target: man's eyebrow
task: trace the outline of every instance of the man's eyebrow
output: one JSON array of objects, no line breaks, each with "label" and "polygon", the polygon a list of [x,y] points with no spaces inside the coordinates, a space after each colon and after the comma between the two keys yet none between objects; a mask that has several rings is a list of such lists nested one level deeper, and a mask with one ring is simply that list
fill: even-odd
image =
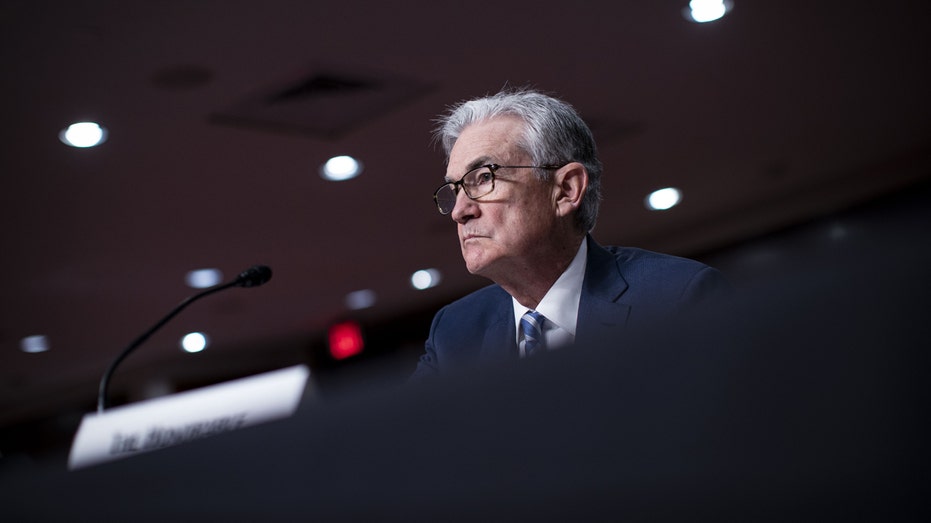
[{"label": "man's eyebrow", "polygon": [[473,170],[489,164],[493,164],[492,158],[488,156],[483,156],[475,159],[467,165],[466,171],[461,174],[454,179],[450,178],[449,176],[445,176],[444,179],[447,183],[452,183],[459,179],[467,173]]},{"label": "man's eyebrow", "polygon": [[493,163],[492,158],[488,156],[483,156],[474,160],[468,165],[468,169],[466,172],[470,171],[489,164]]}]

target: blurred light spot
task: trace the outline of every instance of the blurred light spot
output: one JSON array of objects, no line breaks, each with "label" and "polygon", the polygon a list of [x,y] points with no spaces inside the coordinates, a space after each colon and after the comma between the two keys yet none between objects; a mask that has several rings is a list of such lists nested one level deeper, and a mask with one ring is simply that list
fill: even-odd
[{"label": "blurred light spot", "polygon": [[185,281],[188,286],[194,288],[208,288],[218,284],[222,281],[223,275],[219,269],[210,268],[212,269],[201,269],[189,271],[185,277]]},{"label": "blurred light spot", "polygon": [[361,329],[358,323],[349,321],[336,324],[330,327],[328,335],[329,345],[329,350],[332,357],[337,360],[341,360],[358,354],[362,352],[364,347],[364,342]]},{"label": "blurred light spot", "polygon": [[152,399],[169,395],[176,392],[175,388],[172,382],[164,378],[160,379],[149,379],[143,384],[142,391],[142,399]]},{"label": "blurred light spot", "polygon": [[830,226],[829,233],[829,238],[834,241],[840,241],[845,239],[849,236],[849,231],[847,227],[840,223],[835,223]]},{"label": "blurred light spot", "polygon": [[376,301],[376,296],[375,292],[369,289],[365,289],[352,292],[347,295],[345,301],[347,307],[352,310],[364,309],[373,306]]},{"label": "blurred light spot", "polygon": [[350,156],[336,156],[328,160],[321,169],[321,174],[325,179],[333,181],[341,181],[348,180],[357,176],[362,172],[362,164],[357,160]]},{"label": "blurred light spot", "polygon": [[29,336],[22,339],[20,345],[22,351],[28,353],[39,353],[48,351],[50,348],[49,342],[47,337],[43,335],[32,335],[34,336]]},{"label": "blurred light spot", "polygon": [[181,346],[183,350],[189,353],[195,353],[203,351],[208,346],[208,339],[203,333],[193,332],[184,336],[181,341]]},{"label": "blurred light spot", "polygon": [[678,189],[670,187],[655,191],[648,196],[645,201],[646,207],[651,210],[667,210],[677,205],[681,200],[681,193]]},{"label": "blurred light spot", "polygon": [[441,280],[441,273],[436,269],[430,268],[432,269],[426,269],[415,271],[411,277],[411,283],[413,287],[419,290],[422,290],[434,287],[439,284]]},{"label": "blurred light spot", "polygon": [[686,11],[686,17],[694,22],[703,23],[710,22],[722,18],[726,13],[732,9],[733,3],[728,0],[690,0],[689,7]]},{"label": "blurred light spot", "polygon": [[79,122],[70,125],[68,128],[59,133],[59,137],[62,142],[73,147],[86,148],[98,145],[106,141],[107,135],[107,131],[98,124],[94,122]]}]

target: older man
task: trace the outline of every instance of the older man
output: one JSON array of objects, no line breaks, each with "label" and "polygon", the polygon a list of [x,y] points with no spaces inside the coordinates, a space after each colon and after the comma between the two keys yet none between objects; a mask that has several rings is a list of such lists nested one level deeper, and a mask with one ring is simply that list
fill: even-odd
[{"label": "older man", "polygon": [[437,134],[447,154],[446,182],[433,194],[439,211],[456,221],[463,258],[469,271],[495,282],[441,309],[435,316],[415,378],[543,352],[573,345],[604,343],[605,337],[622,336],[628,327],[666,321],[680,312],[728,287],[718,271],[694,261],[633,248],[601,247],[589,234],[596,222],[601,194],[601,166],[590,130],[569,104],[533,90],[511,90],[461,103],[442,116]]}]

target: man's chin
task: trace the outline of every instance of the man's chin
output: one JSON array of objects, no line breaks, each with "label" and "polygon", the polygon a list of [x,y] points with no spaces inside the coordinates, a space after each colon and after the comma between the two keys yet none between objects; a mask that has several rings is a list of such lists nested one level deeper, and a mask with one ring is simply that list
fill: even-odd
[{"label": "man's chin", "polygon": [[483,276],[483,266],[479,265],[474,265],[467,262],[466,265],[467,270],[470,274],[478,276]]},{"label": "man's chin", "polygon": [[494,281],[496,281],[496,274],[500,269],[499,264],[495,263],[495,260],[475,260],[466,262],[466,267],[469,273],[473,275],[478,276]]},{"label": "man's chin", "polygon": [[491,279],[491,274],[500,259],[500,257],[496,251],[486,248],[481,248],[477,245],[467,245],[462,247],[462,255],[467,269],[469,273]]},{"label": "man's chin", "polygon": [[484,260],[466,258],[465,261],[466,267],[469,273],[474,275],[481,276],[485,276],[488,268],[488,263]]}]

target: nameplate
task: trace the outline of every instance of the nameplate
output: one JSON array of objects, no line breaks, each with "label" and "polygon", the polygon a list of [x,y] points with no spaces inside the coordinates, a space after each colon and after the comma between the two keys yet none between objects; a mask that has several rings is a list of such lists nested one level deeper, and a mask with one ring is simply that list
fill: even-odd
[{"label": "nameplate", "polygon": [[135,403],[85,415],[76,434],[70,453],[68,467],[72,470],[128,457],[239,429],[245,427],[291,416],[300,402],[310,371],[304,364],[155,399]]}]

